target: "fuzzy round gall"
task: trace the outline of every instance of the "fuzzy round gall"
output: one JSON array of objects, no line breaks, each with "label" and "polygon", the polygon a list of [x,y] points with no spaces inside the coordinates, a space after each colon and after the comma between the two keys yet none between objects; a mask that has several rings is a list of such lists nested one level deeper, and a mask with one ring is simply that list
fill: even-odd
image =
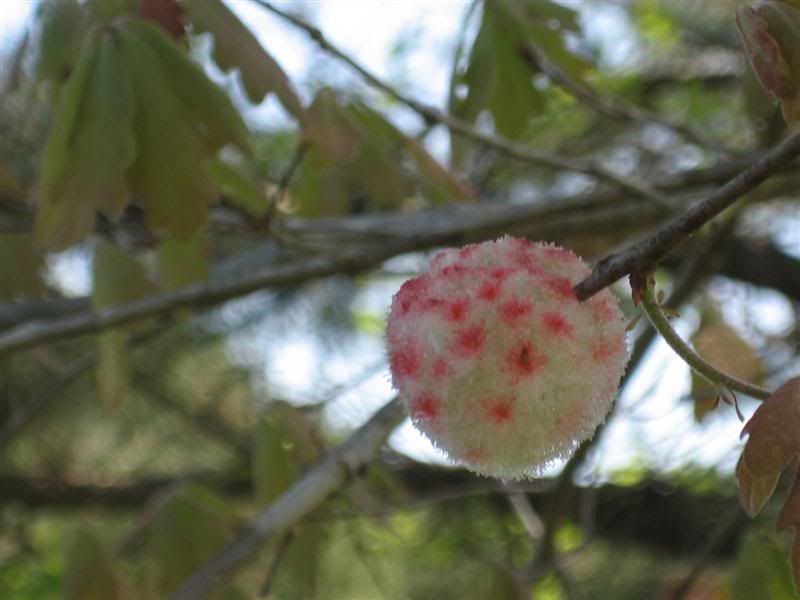
[{"label": "fuzzy round gall", "polygon": [[581,442],[591,437],[610,410],[628,359],[624,318],[612,293],[606,289],[582,304],[577,301],[572,288],[590,273],[588,266],[571,251],[554,245],[506,236],[498,240],[441,251],[432,258],[428,271],[404,283],[393,299],[387,330],[388,348],[392,380],[406,404],[413,423],[439,448],[472,470],[485,475],[510,478],[532,477],[555,460],[568,458]]}]

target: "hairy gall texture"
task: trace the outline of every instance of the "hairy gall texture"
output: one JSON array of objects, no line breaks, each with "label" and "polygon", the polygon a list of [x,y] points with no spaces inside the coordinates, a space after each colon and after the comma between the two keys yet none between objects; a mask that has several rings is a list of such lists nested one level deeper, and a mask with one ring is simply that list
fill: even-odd
[{"label": "hairy gall texture", "polygon": [[394,297],[386,334],[393,382],[405,401],[414,424],[440,448],[472,470],[485,475],[514,478],[533,477],[552,461],[568,457],[581,442],[591,437],[610,409],[628,358],[624,318],[612,293],[606,289],[583,304],[576,300],[572,287],[590,273],[588,266],[570,251],[553,245],[509,237],[441,252],[432,258],[428,272],[406,282]]}]

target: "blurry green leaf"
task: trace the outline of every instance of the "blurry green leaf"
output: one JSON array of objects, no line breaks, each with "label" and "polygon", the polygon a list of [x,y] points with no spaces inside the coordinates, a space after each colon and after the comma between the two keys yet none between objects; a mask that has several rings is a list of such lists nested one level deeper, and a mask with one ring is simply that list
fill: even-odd
[{"label": "blurry green leaf", "polygon": [[103,33],[95,44],[86,43],[75,71],[63,89],[54,127],[45,150],[41,174],[41,203],[37,215],[36,230],[37,240],[51,248],[64,248],[78,241],[93,229],[96,209],[113,218],[120,214],[129,200],[124,173],[133,161],[136,151],[132,127],[134,108],[133,90],[113,33]]},{"label": "blurry green leaf", "polygon": [[256,428],[253,443],[252,469],[256,497],[260,505],[268,504],[285,491],[294,482],[303,466],[313,463],[319,455],[313,429],[305,414],[297,408],[282,402],[274,402],[268,409]]},{"label": "blurry green leaf", "polygon": [[792,547],[790,551],[790,562],[792,569],[794,586],[796,591],[800,592],[800,474],[795,476],[795,480],[791,490],[782,507],[776,522],[776,528],[779,532],[790,528],[794,530],[794,535]]},{"label": "blurry green leaf", "polygon": [[208,205],[216,196],[216,190],[209,177],[207,165],[207,146],[203,143],[204,138],[178,97],[171,91],[170,72],[166,70],[156,51],[140,34],[150,24],[122,29],[119,36],[121,49],[135,86],[138,99],[136,121],[136,129],[139,152],[130,170],[130,180],[132,189],[143,194],[148,225],[158,234],[182,240],[190,240],[206,221]]},{"label": "blurry green leaf", "polygon": [[309,523],[296,528],[281,569],[278,575],[291,592],[293,597],[302,598],[320,598],[320,592],[318,588],[320,574],[320,565],[328,536],[328,530],[324,525]]},{"label": "blurry green leaf", "polygon": [[732,600],[752,600],[756,598],[768,598],[772,600],[790,600],[796,598],[792,585],[792,576],[780,544],[772,536],[761,533],[754,533],[745,537],[739,548],[739,552],[731,574],[730,589]]},{"label": "blurry green leaf", "polygon": [[97,377],[97,393],[104,406],[110,409],[116,409],[121,405],[130,380],[128,369],[126,345],[127,335],[124,330],[115,329],[100,333],[97,338],[98,348],[98,356],[96,369]]},{"label": "blurry green leaf", "polygon": [[475,199],[475,195],[469,187],[461,180],[441,166],[427,151],[419,142],[412,138],[401,134],[402,141],[414,160],[421,176],[426,183],[427,197],[436,202],[442,202],[455,201],[461,199]]},{"label": "blurry green leaf", "polygon": [[530,65],[524,62],[520,54],[520,47],[524,44],[525,34],[520,24],[498,4],[487,4],[484,19],[488,19],[488,25],[491,29],[494,41],[494,84],[492,94],[488,101],[487,107],[493,116],[498,131],[505,136],[516,139],[523,136],[529,118],[543,108],[542,94],[532,84],[533,71]]},{"label": "blurry green leaf", "polygon": [[268,198],[259,187],[257,183],[238,165],[233,165],[220,159],[216,159],[211,163],[210,170],[211,176],[227,198],[253,217],[259,218],[265,215],[269,206]]},{"label": "blurry green leaf", "polygon": [[82,40],[82,34],[86,21],[86,15],[77,0],[46,0],[39,5],[38,11],[40,22],[39,45],[36,67],[36,74],[39,79],[61,81],[69,75],[79,53]]},{"label": "blurry green leaf", "polygon": [[83,528],[74,533],[67,545],[65,554],[66,564],[64,569],[63,588],[64,598],[68,600],[114,600],[118,598],[123,598],[120,579],[120,575],[117,571],[113,560],[111,550],[105,546],[95,533],[88,529]]},{"label": "blurry green leaf", "polygon": [[135,257],[116,245],[101,239],[95,249],[93,264],[93,284],[92,303],[95,308],[103,308],[131,301],[145,297],[158,291],[157,287],[147,274],[144,268]]},{"label": "blurry green leaf", "polygon": [[225,5],[221,0],[184,0],[184,6],[196,32],[210,32],[214,38],[214,57],[218,65],[224,70],[239,68],[246,92],[252,102],[260,103],[268,93],[274,92],[286,110],[301,121],[303,117],[303,108],[288,78],[278,64],[259,42],[253,34]]},{"label": "blurry green leaf", "polygon": [[456,87],[466,86],[466,95],[463,101],[455,105],[455,115],[472,122],[484,108],[489,108],[499,132],[509,137],[518,138],[524,134],[525,126],[530,115],[542,107],[541,93],[532,84],[532,67],[524,62],[520,54],[526,35],[525,29],[520,22],[514,20],[502,3],[487,3],[484,7],[482,23],[471,52],[468,66]]},{"label": "blurry green leaf", "polygon": [[32,236],[26,233],[9,233],[0,235],[0,301],[11,301],[24,297],[31,297],[39,295],[43,290],[40,272],[42,265],[42,257],[34,247]]},{"label": "blurry green leaf", "polygon": [[475,198],[473,193],[464,183],[441,166],[420,143],[401,132],[381,114],[360,102],[340,104],[332,90],[323,89],[317,95],[308,112],[308,125],[306,135],[310,148],[292,184],[292,197],[298,204],[298,212],[307,215],[328,215],[396,208],[402,202],[418,194],[431,202],[455,201]]},{"label": "blurry green leaf", "polygon": [[181,241],[169,239],[161,242],[158,253],[159,273],[162,286],[169,290],[175,290],[208,279],[209,269],[206,246],[208,240],[202,231],[189,241]]},{"label": "blurry green leaf", "polygon": [[[96,246],[93,262],[93,284],[92,303],[95,308],[103,308],[139,299],[156,292],[157,288],[153,281],[148,277],[144,268],[134,257],[118,247],[102,239]],[[118,407],[128,386],[129,380],[126,343],[127,333],[125,329],[112,329],[100,333],[98,337],[98,361],[96,369],[97,376],[98,394],[105,405],[109,407]]]},{"label": "blurry green leaf", "polygon": [[333,90],[324,87],[316,95],[308,110],[307,117],[308,126],[305,134],[308,141],[321,153],[327,156],[330,160],[347,161],[352,160],[358,151],[362,136],[343,110]]},{"label": "blurry green leaf", "polygon": [[203,486],[191,484],[179,488],[165,500],[147,527],[143,555],[147,562],[151,592],[156,597],[162,597],[173,591],[217,550],[231,539],[237,528],[239,520],[226,501]]},{"label": "blurry green leaf", "polygon": [[207,143],[209,152],[213,153],[227,143],[236,144],[243,152],[251,149],[250,134],[240,114],[224,91],[207,77],[200,66],[191,61],[178,45],[158,28],[144,21],[130,20],[124,26],[133,32],[155,52],[161,62],[161,67],[172,90],[183,105],[189,119],[193,121]]}]

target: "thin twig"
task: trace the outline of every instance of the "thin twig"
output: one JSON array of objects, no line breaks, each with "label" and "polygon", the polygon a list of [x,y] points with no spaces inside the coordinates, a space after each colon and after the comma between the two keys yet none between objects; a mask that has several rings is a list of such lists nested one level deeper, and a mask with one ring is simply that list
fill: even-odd
[{"label": "thin twig", "polygon": [[344,443],[333,450],[305,475],[263,511],[231,542],[220,550],[186,580],[178,590],[170,597],[174,600],[197,600],[207,597],[213,585],[233,572],[244,563],[252,558],[259,548],[272,537],[288,530],[309,513],[317,508],[332,494],[341,488],[373,458],[387,437],[405,415],[400,399],[395,398],[376,413]]},{"label": "thin twig", "polygon": [[455,133],[479,143],[489,145],[509,156],[526,163],[547,168],[580,172],[605,181],[653,203],[667,211],[672,208],[663,196],[646,184],[633,178],[617,174],[594,160],[568,158],[539,151],[501,136],[480,131],[467,122],[452,116],[432,106],[420,102],[401,92],[376,76],[330,42],[319,29],[296,16],[282,10],[263,0],[252,0],[257,4],[304,31],[321,49],[347,65],[356,72],[373,87],[387,94],[416,112],[428,123],[437,123],[443,125]]},{"label": "thin twig", "polygon": [[286,191],[293,177],[303,160],[309,147],[307,142],[301,140],[293,154],[290,162],[282,174],[276,188],[271,194],[268,203],[267,211],[259,222],[259,227],[268,228],[271,223],[277,209],[277,205]]},{"label": "thin twig", "polygon": [[584,301],[624,276],[637,271],[644,271],[651,267],[679,243],[731,205],[742,196],[760,184],[776,171],[788,164],[800,154],[800,134],[795,134],[768,152],[742,172],[720,188],[673,220],[660,227],[657,231],[619,253],[610,255],[599,262],[588,277],[574,288],[579,300]]},{"label": "thin twig", "polygon": [[769,390],[739,379],[716,368],[700,356],[675,332],[655,298],[654,286],[648,281],[643,287],[643,294],[640,299],[642,308],[653,326],[673,350],[695,371],[716,386],[721,386],[746,394],[751,397],[764,400],[773,393]]},{"label": "thin twig", "polygon": [[272,587],[278,571],[282,562],[286,555],[294,538],[294,533],[290,530],[281,536],[278,540],[273,556],[272,560],[268,566],[264,581],[259,592],[259,597],[263,598],[269,596]]}]

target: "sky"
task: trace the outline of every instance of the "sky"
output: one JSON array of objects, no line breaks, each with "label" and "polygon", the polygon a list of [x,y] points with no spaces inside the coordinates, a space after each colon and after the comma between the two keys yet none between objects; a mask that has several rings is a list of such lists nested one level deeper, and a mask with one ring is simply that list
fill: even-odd
[{"label": "sky", "polygon": [[[606,433],[597,452],[591,457],[586,473],[606,475],[634,463],[669,469],[694,461],[705,466],[732,469],[738,454],[740,424],[724,406],[701,427],[694,425],[691,403],[680,399],[689,391],[689,368],[662,342],[657,342],[620,400],[620,415]],[[380,76],[402,86],[404,90],[423,101],[443,106],[446,98],[453,48],[468,4],[461,2],[408,0],[389,2],[337,1],[306,3],[308,15],[333,43]],[[267,318],[261,326],[235,338],[230,345],[233,356],[264,369],[265,377],[276,392],[312,401],[326,395],[316,385],[321,374],[334,386],[358,377],[360,383],[338,392],[327,411],[334,426],[351,427],[365,420],[373,409],[393,395],[383,360],[385,355],[381,336],[361,335],[341,353],[322,350],[316,343],[313,328],[299,326],[277,337]],[[326,80],[351,82],[355,88],[371,94],[348,70],[321,56],[304,34],[289,27],[248,0],[238,0],[230,4],[295,82],[323,76]],[[747,335],[754,322],[767,330],[780,331],[790,319],[790,305],[776,294],[759,293],[731,303],[731,291],[722,284],[715,286],[727,318]],[[589,2],[582,15],[590,40],[604,49],[603,57],[609,65],[621,66],[630,54],[629,29],[619,7]],[[0,55],[10,52],[24,22],[36,4],[30,0],[1,0],[0,5]],[[69,293],[82,294],[89,292],[88,266],[85,254],[72,251],[52,262],[55,276]],[[388,279],[360,290],[355,301],[360,310],[380,318],[387,313],[391,296],[403,281]],[[420,459],[442,461],[443,457],[407,423],[391,438],[396,447]],[[258,107],[246,107],[248,121],[265,125],[283,118],[281,109],[273,99]],[[688,309],[675,324],[679,332],[688,337],[698,323],[698,314]],[[400,112],[391,116],[413,128],[415,116]],[[443,139],[432,139],[433,151],[444,146]]]}]

